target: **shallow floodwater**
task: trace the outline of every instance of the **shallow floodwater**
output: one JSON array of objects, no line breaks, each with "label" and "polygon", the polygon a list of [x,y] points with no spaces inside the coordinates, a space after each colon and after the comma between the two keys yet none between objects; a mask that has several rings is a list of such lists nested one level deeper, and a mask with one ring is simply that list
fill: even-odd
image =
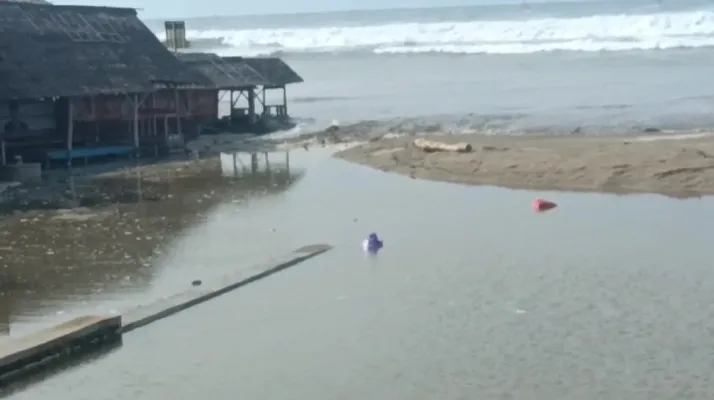
[{"label": "shallow floodwater", "polygon": [[[714,217],[711,199],[681,201],[657,196],[625,196],[525,192],[411,180],[343,162],[311,151],[291,155],[292,164],[304,167],[307,175],[282,194],[254,201],[249,205],[222,204],[214,208],[203,224],[171,248],[171,257],[206,264],[239,264],[240,254],[257,247],[268,251],[317,242],[333,243],[335,249],[313,260],[128,335],[122,348],[98,361],[74,368],[18,393],[16,399],[117,399],[234,398],[299,399],[618,399],[710,399],[714,394],[710,371],[714,370],[714,308],[711,229],[705,222]],[[385,248],[375,260],[364,257],[359,242],[372,231],[385,240]],[[560,207],[547,214],[533,214],[530,204],[537,195],[559,202]],[[191,254],[193,240],[217,250],[210,258]],[[247,232],[263,232],[250,240]]]},{"label": "shallow floodwater", "polygon": [[[196,279],[206,279],[260,263],[280,250],[260,245],[233,247],[214,247],[212,234],[203,229],[215,217],[215,206],[233,213],[250,207],[253,201],[279,195],[301,177],[299,169],[287,170],[284,154],[274,153],[271,157],[273,164],[267,174],[262,154],[260,168],[237,177],[225,176],[217,161],[185,176],[179,176],[180,168],[162,170],[154,166],[159,172],[130,173],[125,176],[91,180],[78,179],[65,183],[44,184],[24,190],[17,202],[4,200],[1,211],[6,212],[16,205],[27,211],[15,211],[0,220],[0,326],[5,335],[18,336],[78,315],[115,313],[184,290]],[[221,232],[242,243],[254,240],[269,244],[265,237],[272,234],[270,227],[242,230],[238,225],[229,232]]]}]

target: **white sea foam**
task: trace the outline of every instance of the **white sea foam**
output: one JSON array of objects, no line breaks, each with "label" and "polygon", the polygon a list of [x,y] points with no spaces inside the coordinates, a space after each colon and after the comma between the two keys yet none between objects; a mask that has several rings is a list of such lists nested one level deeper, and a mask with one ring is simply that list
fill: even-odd
[{"label": "white sea foam", "polygon": [[358,51],[369,51],[380,54],[399,53],[423,53],[427,52],[512,54],[551,51],[621,51],[714,46],[714,11],[690,11],[686,12],[656,13],[639,15],[599,15],[569,19],[547,18],[524,20],[506,20],[426,23],[399,23],[365,26],[275,29],[219,30],[189,30],[187,34],[190,40],[218,39],[233,52],[245,55],[279,53],[304,53]]}]

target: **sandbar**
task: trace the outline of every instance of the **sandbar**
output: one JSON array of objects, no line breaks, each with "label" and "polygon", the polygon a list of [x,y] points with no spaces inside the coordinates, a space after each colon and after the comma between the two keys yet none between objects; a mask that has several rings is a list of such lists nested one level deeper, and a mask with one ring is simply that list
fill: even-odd
[{"label": "sandbar", "polygon": [[403,174],[415,179],[424,179],[474,185],[486,185],[520,189],[579,191],[627,194],[636,193],[655,193],[678,198],[695,197],[714,194],[714,136],[707,134],[685,136],[607,137],[582,137],[502,136],[470,134],[466,135],[434,135],[421,138],[450,144],[471,143],[472,151],[467,153],[449,152],[425,152],[414,145],[415,136],[375,140],[337,153],[337,157],[387,172]]}]

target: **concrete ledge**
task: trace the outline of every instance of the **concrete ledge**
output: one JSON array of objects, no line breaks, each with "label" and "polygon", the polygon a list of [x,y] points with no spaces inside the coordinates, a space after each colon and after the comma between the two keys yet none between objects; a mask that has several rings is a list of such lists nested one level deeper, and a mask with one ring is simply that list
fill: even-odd
[{"label": "concrete ledge", "polygon": [[38,369],[48,367],[66,357],[74,357],[94,350],[106,344],[113,343],[120,340],[121,316],[112,317],[84,316],[50,328],[16,339],[0,344],[0,385],[19,378],[23,375],[31,373]]},{"label": "concrete ledge", "polygon": [[38,332],[0,344],[0,388],[26,376],[55,365],[60,362],[106,348],[110,345],[120,343],[122,334],[151,323],[211,299],[321,254],[331,249],[330,245],[320,244],[303,247],[270,262],[221,279],[212,287],[198,286],[178,295],[163,299],[149,305],[136,308],[120,316],[105,317],[95,316],[84,316]]},{"label": "concrete ledge", "polygon": [[285,269],[330,250],[332,246],[325,244],[317,244],[315,245],[305,246],[263,265],[260,265],[238,274],[225,277],[212,287],[208,288],[201,286],[175,296],[169,297],[148,305],[138,307],[125,313],[123,317],[123,324],[121,328],[121,333],[125,333],[159,320],[221,295]]}]

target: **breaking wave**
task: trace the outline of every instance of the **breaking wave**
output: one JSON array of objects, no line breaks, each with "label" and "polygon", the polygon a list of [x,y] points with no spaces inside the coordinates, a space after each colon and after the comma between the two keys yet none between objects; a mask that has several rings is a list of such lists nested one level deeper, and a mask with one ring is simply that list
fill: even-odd
[{"label": "breaking wave", "polygon": [[664,49],[714,46],[714,11],[688,11],[637,15],[598,15],[575,18],[537,18],[525,20],[506,20],[417,23],[394,23],[367,26],[229,30],[188,30],[188,38],[197,42],[219,42],[223,48],[243,55],[301,53],[337,53],[355,51],[367,51],[379,54],[425,53],[496,54],[522,54],[555,51],[579,51],[584,52]]}]

